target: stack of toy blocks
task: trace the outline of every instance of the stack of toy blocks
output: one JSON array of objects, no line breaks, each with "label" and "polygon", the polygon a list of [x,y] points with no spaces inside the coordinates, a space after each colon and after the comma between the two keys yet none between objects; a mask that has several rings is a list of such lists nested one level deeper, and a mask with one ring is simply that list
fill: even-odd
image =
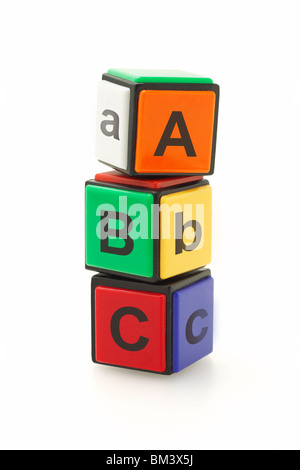
[{"label": "stack of toy blocks", "polygon": [[97,127],[97,159],[115,169],[98,175],[86,183],[86,268],[99,272],[92,279],[92,354],[93,362],[165,374],[177,372],[213,352],[213,280],[209,269],[204,268],[211,260],[212,216],[212,192],[208,181],[202,177],[214,172],[219,93],[219,88],[211,79],[180,71],[161,71],[112,69],[102,77],[98,92]]}]

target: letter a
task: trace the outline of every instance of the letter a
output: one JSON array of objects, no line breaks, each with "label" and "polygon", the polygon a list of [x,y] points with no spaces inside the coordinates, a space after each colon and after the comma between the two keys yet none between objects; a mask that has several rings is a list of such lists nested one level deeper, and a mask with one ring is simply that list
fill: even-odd
[{"label": "letter a", "polygon": [[[109,137],[112,136],[117,140],[121,140],[119,138],[119,117],[117,113],[111,110],[106,110],[101,114],[107,117],[108,116],[112,116],[114,120],[103,120],[101,123],[101,130],[103,134]],[[108,130],[107,126],[112,126],[112,130]]]},{"label": "letter a", "polygon": [[[188,131],[182,112],[178,111],[174,111],[171,115],[154,155],[157,156],[163,156],[167,146],[184,146],[185,150],[188,157],[196,157],[196,154]],[[170,138],[173,132],[176,124],[177,124],[181,137],[179,138]]]}]

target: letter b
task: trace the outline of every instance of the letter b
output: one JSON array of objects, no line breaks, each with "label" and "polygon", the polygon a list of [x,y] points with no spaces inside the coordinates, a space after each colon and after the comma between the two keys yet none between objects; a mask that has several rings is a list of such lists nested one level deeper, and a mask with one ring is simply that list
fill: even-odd
[{"label": "letter b", "polygon": [[[101,214],[101,220],[100,225],[101,229],[100,242],[102,252],[124,256],[129,255],[133,251],[134,245],[132,238],[128,234],[128,228],[129,224],[132,224],[132,219],[126,214],[118,212],[106,211]],[[109,237],[117,237],[123,240],[125,244],[123,247],[113,247],[109,245]],[[121,229],[113,229],[109,228],[109,220],[114,220],[117,222],[122,222],[125,226]]]},{"label": "letter b", "polygon": [[[201,226],[199,222],[195,220],[191,220],[187,222],[183,225],[183,213],[176,213],[175,220],[175,251],[176,255],[181,254],[183,250],[186,251],[191,251],[195,250],[200,243],[202,236],[202,230]],[[183,235],[185,230],[190,227],[192,227],[194,231],[194,240],[190,245],[186,245],[183,241]]]}]

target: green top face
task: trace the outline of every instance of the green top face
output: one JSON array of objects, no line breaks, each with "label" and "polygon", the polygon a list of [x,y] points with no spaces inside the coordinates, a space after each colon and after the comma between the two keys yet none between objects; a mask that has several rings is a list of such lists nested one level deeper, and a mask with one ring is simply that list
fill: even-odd
[{"label": "green top face", "polygon": [[213,80],[209,78],[201,76],[187,72],[176,70],[162,70],[135,69],[115,69],[113,68],[108,70],[107,74],[114,76],[137,83],[200,83],[205,84],[207,83],[212,84]]}]

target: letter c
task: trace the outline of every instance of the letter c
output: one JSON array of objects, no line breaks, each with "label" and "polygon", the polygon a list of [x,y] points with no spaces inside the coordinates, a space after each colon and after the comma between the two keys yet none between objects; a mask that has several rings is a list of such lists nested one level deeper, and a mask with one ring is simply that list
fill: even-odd
[{"label": "letter c", "polygon": [[136,317],[140,323],[148,321],[148,319],[144,312],[137,308],[133,307],[122,307],[115,312],[112,317],[111,322],[111,333],[115,343],[123,349],[129,351],[139,351],[145,348],[148,343],[149,339],[145,337],[140,336],[139,340],[135,343],[128,343],[122,339],[120,332],[120,322],[123,317],[127,315],[132,315]]},{"label": "letter c", "polygon": [[194,336],[193,331],[193,326],[194,320],[198,317],[202,318],[203,319],[208,316],[208,314],[206,310],[202,309],[195,311],[189,318],[187,322],[186,329],[186,337],[187,341],[191,344],[196,344],[202,341],[205,337],[208,331],[208,327],[203,328],[198,336]]}]

